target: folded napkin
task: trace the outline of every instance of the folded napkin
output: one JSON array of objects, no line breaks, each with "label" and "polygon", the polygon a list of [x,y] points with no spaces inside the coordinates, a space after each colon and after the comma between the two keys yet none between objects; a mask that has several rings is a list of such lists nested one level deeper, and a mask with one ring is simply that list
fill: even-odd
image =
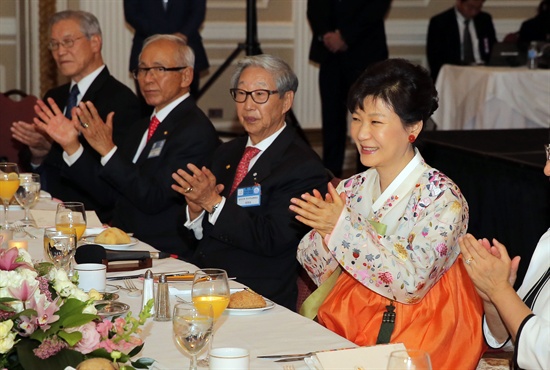
[{"label": "folded napkin", "polygon": [[305,361],[309,368],[313,370],[359,370],[386,370],[390,353],[394,351],[406,350],[405,346],[401,343],[396,344],[388,344],[333,351],[319,352]]},{"label": "folded napkin", "polygon": [[[32,216],[36,223],[39,228],[51,227],[55,226],[55,222],[56,210],[31,209],[30,211]],[[98,228],[102,227],[102,224],[95,212],[96,211],[86,211],[87,227],[94,228]]]}]

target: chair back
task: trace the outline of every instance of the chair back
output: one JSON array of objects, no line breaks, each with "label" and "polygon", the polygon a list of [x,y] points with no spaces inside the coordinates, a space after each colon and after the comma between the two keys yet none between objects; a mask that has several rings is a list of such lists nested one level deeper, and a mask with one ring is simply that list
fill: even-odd
[{"label": "chair back", "polygon": [[[5,93],[0,93],[0,161],[7,161],[21,164],[19,157],[19,153],[26,146],[12,138],[10,127],[14,121],[22,121],[32,123],[33,119],[36,115],[34,111],[34,106],[37,100],[36,96],[28,95],[20,90],[11,90]],[[20,96],[20,100],[15,100],[10,97],[16,95]]]}]

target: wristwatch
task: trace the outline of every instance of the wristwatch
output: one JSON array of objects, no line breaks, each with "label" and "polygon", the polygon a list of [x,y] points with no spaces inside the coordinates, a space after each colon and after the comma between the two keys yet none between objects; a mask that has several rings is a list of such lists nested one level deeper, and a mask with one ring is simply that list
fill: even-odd
[{"label": "wristwatch", "polygon": [[218,209],[221,204],[221,201],[217,202],[214,206],[213,204],[211,211],[209,213],[211,214],[216,213],[214,212]]}]

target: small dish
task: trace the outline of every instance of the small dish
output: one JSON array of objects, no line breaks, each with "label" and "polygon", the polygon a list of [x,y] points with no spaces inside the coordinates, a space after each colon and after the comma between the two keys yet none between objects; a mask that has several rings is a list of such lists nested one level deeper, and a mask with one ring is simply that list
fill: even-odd
[{"label": "small dish", "polygon": [[134,246],[138,243],[138,239],[134,237],[130,237],[130,243],[126,244],[101,244],[95,243],[95,237],[98,235],[89,235],[81,238],[81,239],[84,244],[96,244],[100,245],[106,249],[113,250],[125,250],[130,248]]},{"label": "small dish", "polygon": [[124,303],[117,301],[101,300],[96,302],[95,300],[94,305],[97,310],[97,315],[101,317],[106,317],[119,316],[124,314],[128,312],[130,308],[130,306]]}]

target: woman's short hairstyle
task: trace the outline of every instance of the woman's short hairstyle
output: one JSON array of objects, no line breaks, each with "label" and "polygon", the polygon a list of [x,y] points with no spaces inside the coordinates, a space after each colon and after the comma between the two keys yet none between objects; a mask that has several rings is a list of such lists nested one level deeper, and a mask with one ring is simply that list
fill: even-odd
[{"label": "woman's short hairstyle", "polygon": [[49,32],[51,35],[51,30],[53,26],[60,21],[65,20],[71,19],[75,20],[79,23],[81,32],[89,39],[93,36],[96,35],[102,36],[102,33],[99,22],[95,15],[91,13],[83,11],[75,10],[66,10],[59,12],[55,13],[49,20]]},{"label": "woman's short hairstyle", "polygon": [[[175,62],[180,66],[194,67],[195,57],[194,53],[191,47],[181,38],[177,36],[168,34],[157,34],[149,37],[143,42],[142,51],[148,45],[156,41],[162,40],[166,40],[174,43],[178,46],[177,51],[175,57]],[[141,58],[141,52],[140,55]]]},{"label": "woman's short hairstyle", "polygon": [[296,92],[298,87],[298,78],[287,63],[282,59],[273,55],[263,54],[262,55],[248,56],[239,61],[231,79],[231,88],[238,88],[238,83],[241,75],[244,70],[249,67],[256,67],[264,69],[272,75],[274,79],[280,96],[283,96],[286,92],[291,91]]},{"label": "woman's short hairstyle", "polygon": [[424,124],[438,107],[438,96],[432,79],[427,70],[404,59],[389,59],[374,64],[366,69],[350,89],[347,105],[348,109],[351,113],[364,108],[364,100],[368,97],[381,100],[390,107],[400,118],[403,125],[410,125],[422,120]]}]

